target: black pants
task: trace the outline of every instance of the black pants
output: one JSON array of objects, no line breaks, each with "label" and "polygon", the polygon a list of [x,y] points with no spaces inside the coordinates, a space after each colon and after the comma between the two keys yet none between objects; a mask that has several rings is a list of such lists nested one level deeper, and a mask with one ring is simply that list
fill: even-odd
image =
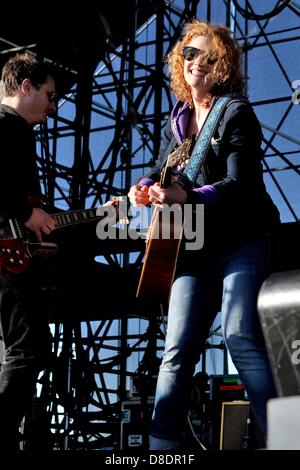
[{"label": "black pants", "polygon": [[5,274],[0,281],[0,332],[3,339],[5,350],[0,372],[0,450],[11,451],[17,447],[17,431],[22,418],[31,404],[39,371],[46,367],[49,351],[49,338],[48,315],[42,306],[41,289],[41,279],[40,264],[43,260],[34,260],[25,272],[17,274]]}]

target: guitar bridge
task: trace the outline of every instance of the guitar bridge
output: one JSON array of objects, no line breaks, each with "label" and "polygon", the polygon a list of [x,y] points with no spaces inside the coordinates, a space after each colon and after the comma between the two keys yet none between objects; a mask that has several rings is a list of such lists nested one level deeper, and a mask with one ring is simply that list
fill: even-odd
[{"label": "guitar bridge", "polygon": [[27,253],[31,257],[37,254],[41,255],[42,256],[47,256],[53,254],[54,254],[58,251],[58,247],[56,243],[50,242],[40,242],[42,243],[36,242],[27,241],[23,244],[25,244]]}]

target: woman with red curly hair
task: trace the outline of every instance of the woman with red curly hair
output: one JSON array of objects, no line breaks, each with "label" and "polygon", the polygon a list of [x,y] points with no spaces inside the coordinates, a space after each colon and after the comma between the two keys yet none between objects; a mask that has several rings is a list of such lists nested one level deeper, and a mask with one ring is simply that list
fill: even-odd
[{"label": "woman with red curly hair", "polygon": [[[260,124],[247,98],[243,95],[244,81],[241,72],[240,48],[226,27],[206,23],[195,19],[186,25],[183,37],[175,46],[168,56],[172,90],[177,99],[165,131],[156,167],[129,190],[129,198],[134,206],[153,204],[181,204],[184,211],[190,205],[196,213],[198,205],[204,205],[205,221],[204,247],[200,250],[192,249],[182,240],[169,302],[168,325],[164,352],[158,378],[150,441],[150,449],[179,450],[183,437],[194,370],[205,345],[213,321],[217,312],[221,311],[223,335],[231,356],[249,396],[252,407],[263,429],[266,430],[266,402],[276,395],[256,306],[259,289],[269,271],[272,239],[279,223],[278,211],[267,192],[263,181],[261,144],[262,134]],[[160,173],[170,152],[188,140],[190,151],[173,169],[172,183],[166,188],[160,185]]]}]

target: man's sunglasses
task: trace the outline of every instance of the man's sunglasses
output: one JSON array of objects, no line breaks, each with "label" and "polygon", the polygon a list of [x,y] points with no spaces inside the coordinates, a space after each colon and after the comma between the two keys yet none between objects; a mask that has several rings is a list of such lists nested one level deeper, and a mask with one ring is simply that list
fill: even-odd
[{"label": "man's sunglasses", "polygon": [[[204,51],[195,47],[189,46],[183,47],[182,54],[185,60],[190,61],[194,60],[200,55],[204,55]],[[208,65],[213,65],[216,61],[218,59],[207,57],[207,59],[206,61]]]},{"label": "man's sunglasses", "polygon": [[56,92],[52,91],[54,92],[46,91],[49,102],[50,103],[56,102],[58,100],[58,96]]}]

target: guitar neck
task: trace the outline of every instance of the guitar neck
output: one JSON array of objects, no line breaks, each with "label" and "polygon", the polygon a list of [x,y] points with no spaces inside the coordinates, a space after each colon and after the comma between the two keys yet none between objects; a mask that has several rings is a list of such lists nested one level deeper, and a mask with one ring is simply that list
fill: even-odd
[{"label": "guitar neck", "polygon": [[172,170],[170,162],[170,155],[169,155],[165,164],[161,172],[160,179],[160,187],[164,189],[171,185],[171,174]]},{"label": "guitar neck", "polygon": [[[68,226],[72,226],[99,220],[105,218],[105,215],[97,215],[98,208],[91,208],[89,209],[83,209],[75,210],[53,214],[50,215],[56,221],[56,229],[62,228]],[[111,213],[110,217],[114,220],[116,219],[122,224],[129,224],[129,218],[127,215],[127,210],[121,217],[121,213],[124,212],[124,208],[120,211],[120,204],[123,202],[127,208],[128,203],[126,196],[114,196],[112,199],[111,205],[104,204],[102,207],[106,206],[107,210],[112,210],[112,206],[115,211],[113,216]]]},{"label": "guitar neck", "polygon": [[62,228],[68,226],[73,226],[79,224],[90,222],[101,219],[103,217],[95,215],[97,210],[98,209],[92,208],[91,209],[73,210],[74,211],[63,212],[55,214],[51,214],[51,217],[55,220],[56,224],[56,229]]},{"label": "guitar neck", "polygon": [[195,143],[195,138],[193,137],[191,138],[186,138],[179,147],[175,148],[168,156],[164,165],[161,172],[160,180],[160,184],[161,188],[165,189],[172,184],[172,169],[174,166],[184,162],[191,156],[192,149]]}]

